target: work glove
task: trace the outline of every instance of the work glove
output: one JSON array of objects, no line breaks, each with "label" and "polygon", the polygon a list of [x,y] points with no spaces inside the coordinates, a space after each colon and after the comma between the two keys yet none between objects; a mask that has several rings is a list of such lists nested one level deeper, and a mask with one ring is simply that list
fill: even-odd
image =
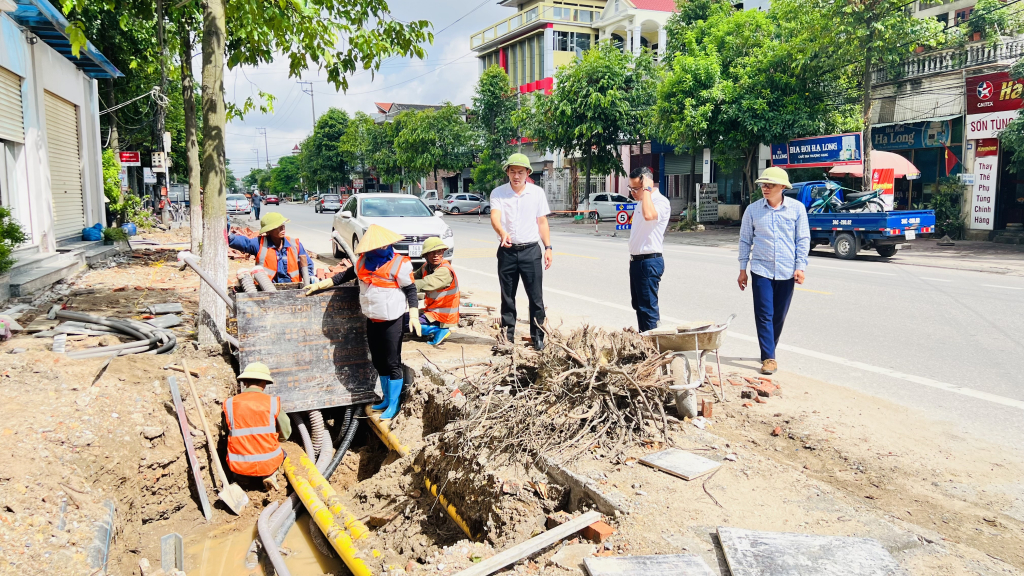
[{"label": "work glove", "polygon": [[310,296],[319,291],[327,289],[333,287],[334,285],[333,279],[327,278],[329,279],[322,280],[314,284],[312,284],[306,288],[306,296]]},{"label": "work glove", "polygon": [[410,319],[409,320],[409,325],[410,331],[415,333],[418,336],[422,336],[422,327],[419,318],[419,312],[418,308],[410,307],[409,312]]}]

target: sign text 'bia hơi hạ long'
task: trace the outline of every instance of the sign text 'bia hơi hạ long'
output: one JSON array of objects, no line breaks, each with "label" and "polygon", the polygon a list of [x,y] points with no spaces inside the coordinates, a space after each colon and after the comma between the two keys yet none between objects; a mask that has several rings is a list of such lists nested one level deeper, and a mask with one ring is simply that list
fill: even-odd
[{"label": "sign text 'bia h\u01a1i h\u1ea1 long'", "polygon": [[795,139],[783,144],[771,144],[772,165],[786,168],[797,168],[830,167],[840,165],[852,165],[859,164],[862,158],[861,133],[844,134],[823,136]]}]

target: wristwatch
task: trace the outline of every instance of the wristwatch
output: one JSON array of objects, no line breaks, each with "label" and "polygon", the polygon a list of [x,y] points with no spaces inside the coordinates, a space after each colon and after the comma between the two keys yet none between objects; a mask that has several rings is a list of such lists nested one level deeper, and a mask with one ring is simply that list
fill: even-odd
[{"label": "wristwatch", "polygon": [[553,250],[552,246],[548,245],[547,245],[543,248],[546,250]]}]

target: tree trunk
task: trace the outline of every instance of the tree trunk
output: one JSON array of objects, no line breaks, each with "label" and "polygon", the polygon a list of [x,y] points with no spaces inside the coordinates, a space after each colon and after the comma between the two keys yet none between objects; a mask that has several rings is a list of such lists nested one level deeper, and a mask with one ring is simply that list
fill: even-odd
[{"label": "tree trunk", "polygon": [[[203,215],[204,224],[202,268],[220,288],[227,287],[226,198],[225,183],[225,151],[224,132],[226,121],[223,78],[226,34],[226,0],[204,0],[203,5],[203,33],[202,106],[204,139],[202,161]],[[201,282],[200,297],[200,313],[196,323],[200,345],[220,343],[226,325],[226,308],[212,288]]]},{"label": "tree trunk", "polygon": [[691,151],[691,169],[690,174],[691,174],[689,190],[684,190],[683,196],[684,204],[684,208],[687,213],[688,219],[694,219],[690,207],[690,202],[691,194],[696,194],[696,184],[697,180],[695,171],[696,167],[696,157],[695,152]]},{"label": "tree trunk", "polygon": [[755,147],[748,150],[746,154],[746,160],[743,172],[743,186],[741,190],[740,207],[741,205],[740,214],[741,216],[749,204],[754,188],[755,173],[757,169],[754,164],[754,160],[758,154],[758,148]]},{"label": "tree trunk", "polygon": [[[108,113],[108,124],[110,132],[109,143],[110,149],[114,151],[116,155],[119,150],[119,136],[117,124],[117,110]],[[117,105],[116,96],[114,88],[114,79],[112,78],[107,80],[108,98],[109,103],[108,108],[112,108]]]},{"label": "tree trunk", "polygon": [[865,57],[863,83],[863,121],[862,146],[863,164],[862,187],[862,191],[870,191],[872,186],[871,152],[872,148],[871,131],[872,93],[871,56],[869,51],[867,51]]},{"label": "tree trunk", "polygon": [[[592,157],[589,153],[587,156],[586,171],[585,179],[584,192],[583,198],[589,199],[590,191],[591,174],[592,164]],[[588,150],[590,149],[588,146]]]},{"label": "tree trunk", "polygon": [[435,188],[437,191],[437,196],[439,200],[444,198],[444,193],[443,186],[441,186],[438,177],[438,173],[436,167],[433,171]]},{"label": "tree trunk", "polygon": [[185,124],[186,164],[187,177],[189,185],[191,251],[195,254],[199,254],[202,240],[203,228],[203,210],[201,202],[201,176],[197,138],[196,109],[194,94],[194,81],[191,57],[193,47],[191,33],[187,26],[182,24],[180,37],[182,89]]}]

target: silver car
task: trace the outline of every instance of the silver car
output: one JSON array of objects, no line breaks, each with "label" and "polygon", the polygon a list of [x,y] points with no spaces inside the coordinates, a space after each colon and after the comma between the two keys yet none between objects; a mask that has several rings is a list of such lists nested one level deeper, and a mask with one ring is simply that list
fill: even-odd
[{"label": "silver car", "polygon": [[315,212],[320,213],[329,211],[336,214],[341,208],[341,197],[336,194],[324,194],[320,196],[315,205]]},{"label": "silver car", "polygon": [[588,217],[597,220],[614,220],[617,212],[617,206],[623,204],[630,204],[635,202],[624,196],[620,195],[603,193],[589,195]]},{"label": "silver car", "polygon": [[482,196],[475,194],[457,194],[446,197],[440,204],[441,208],[446,212],[452,214],[458,214],[463,213],[476,214],[480,213],[489,214],[490,210],[489,201]]},{"label": "silver car", "polygon": [[239,194],[231,194],[226,197],[227,209],[227,215],[248,215],[253,211],[249,200],[245,195]]}]

